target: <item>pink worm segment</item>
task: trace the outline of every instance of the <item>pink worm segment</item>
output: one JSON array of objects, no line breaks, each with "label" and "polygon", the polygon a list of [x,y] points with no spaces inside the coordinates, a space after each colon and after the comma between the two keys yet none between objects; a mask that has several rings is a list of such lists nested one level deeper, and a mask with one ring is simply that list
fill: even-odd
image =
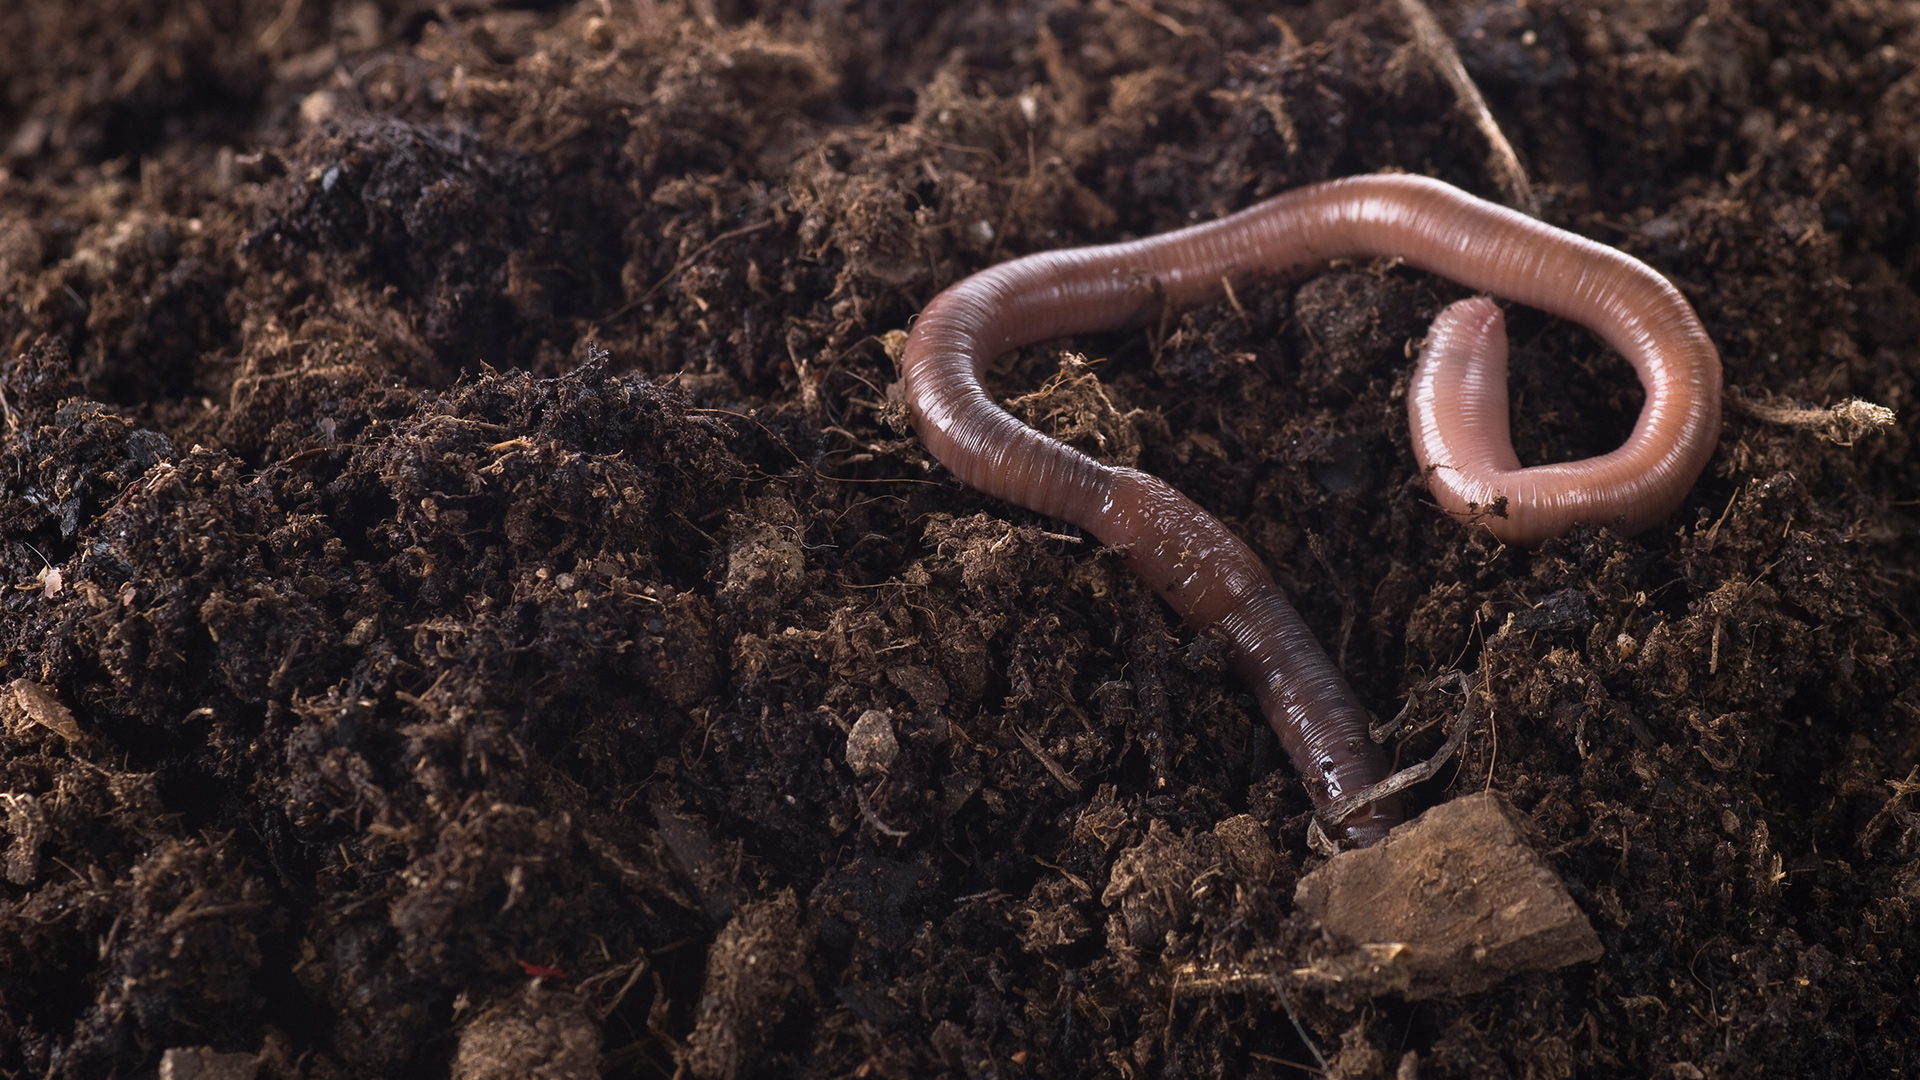
[{"label": "pink worm segment", "polygon": [[[1533,544],[1583,521],[1636,532],[1678,507],[1714,449],[1719,433],[1721,373],[1717,352],[1685,299],[1657,272],[1629,256],[1421,176],[1379,175],[1329,181],[1282,194],[1219,220],[1140,240],[1042,253],[1002,263],[951,286],[929,303],[912,330],[901,362],[906,393],[919,435],[929,451],[970,487],[1081,527],[1126,554],[1128,565],[1196,628],[1218,627],[1318,807],[1387,778],[1389,763],[1368,736],[1369,715],[1258,558],[1216,519],[1157,477],[1101,463],[1025,425],[992,401],[979,379],[981,368],[1004,351],[1040,340],[1142,324],[1167,305],[1188,306],[1218,298],[1230,273],[1277,270],[1336,258],[1388,257],[1590,326],[1633,363],[1647,394],[1639,420],[1622,448],[1586,461],[1522,468],[1507,433],[1505,325],[1497,307],[1482,297],[1453,304],[1436,320],[1408,394],[1415,453],[1442,508],[1457,518],[1483,523],[1504,541]],[[1389,796],[1356,811],[1341,826],[1343,840],[1369,845],[1403,818],[1398,801]]]}]

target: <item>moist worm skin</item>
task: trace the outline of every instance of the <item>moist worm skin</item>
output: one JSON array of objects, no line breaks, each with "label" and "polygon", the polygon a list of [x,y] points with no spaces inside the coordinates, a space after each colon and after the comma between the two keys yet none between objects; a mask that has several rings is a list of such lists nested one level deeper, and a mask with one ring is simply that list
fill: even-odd
[{"label": "moist worm skin", "polygon": [[[1521,468],[1507,432],[1505,325],[1497,307],[1482,297],[1451,305],[1436,321],[1408,394],[1415,450],[1436,500],[1450,515],[1483,523],[1504,541],[1532,544],[1584,521],[1634,532],[1663,518],[1681,503],[1718,441],[1721,379],[1719,356],[1684,298],[1659,273],[1624,254],[1420,176],[1380,175],[1337,180],[1293,190],[1216,221],[1136,241],[1040,253],[1002,263],[949,287],[925,307],[909,337],[901,362],[907,398],[921,440],[961,481],[988,494],[1079,526],[1126,555],[1127,565],[1198,629],[1219,628],[1317,806],[1386,779],[1390,765],[1368,735],[1369,715],[1258,558],[1216,519],[1156,476],[1100,463],[1020,422],[992,400],[978,377],[987,363],[1008,349],[1052,338],[1142,324],[1168,305],[1191,306],[1222,296],[1224,278],[1242,271],[1272,271],[1339,258],[1397,257],[1414,266],[1589,326],[1634,364],[1647,396],[1634,432],[1620,449],[1587,461]],[[1397,799],[1378,800],[1345,819],[1340,838],[1364,847],[1403,819]]]}]

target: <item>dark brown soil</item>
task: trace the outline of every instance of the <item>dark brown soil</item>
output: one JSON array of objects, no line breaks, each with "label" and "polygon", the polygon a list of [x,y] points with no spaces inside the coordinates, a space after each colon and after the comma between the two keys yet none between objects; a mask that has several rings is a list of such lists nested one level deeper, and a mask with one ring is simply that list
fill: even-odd
[{"label": "dark brown soil", "polygon": [[[1854,395],[1900,411],[1894,427],[1844,445],[1736,407],[1710,470],[1667,526],[1628,540],[1596,529],[1521,551],[1445,521],[1425,499],[1402,419],[1409,343],[1459,287],[1386,263],[1235,286],[1238,303],[1169,315],[1159,327],[1022,351],[996,382],[1008,399],[1040,388],[1068,347],[1099,362],[1027,415],[1124,448],[1224,518],[1264,556],[1379,715],[1413,702],[1402,762],[1433,754],[1456,715],[1474,718],[1457,761],[1409,795],[1414,810],[1489,787],[1510,797],[1601,938],[1603,959],[1459,997],[1353,1000],[1290,980],[1322,944],[1293,906],[1310,806],[1214,641],[1190,633],[1108,553],[1056,523],[959,488],[903,427],[884,339],[948,282],[1013,254],[1163,231],[1313,180],[1396,167],[1497,197],[1484,140],[1408,35],[1395,7],[1133,0],[927,5],[861,0],[589,0],[576,6],[411,0],[6,0],[0,87],[0,569],[0,1077],[155,1077],[169,1048],[258,1054],[262,1077],[491,1076],[1286,1077],[1322,1050],[1342,1077],[1885,1076],[1920,1073],[1920,421],[1920,16],[1895,1],[1525,0],[1437,9],[1538,187],[1546,219],[1637,254],[1694,299],[1743,401],[1824,406]],[[1604,451],[1630,428],[1640,394],[1625,366],[1582,329],[1514,311],[1516,440],[1528,461]],[[1466,710],[1437,676],[1457,669],[1484,707]]]}]

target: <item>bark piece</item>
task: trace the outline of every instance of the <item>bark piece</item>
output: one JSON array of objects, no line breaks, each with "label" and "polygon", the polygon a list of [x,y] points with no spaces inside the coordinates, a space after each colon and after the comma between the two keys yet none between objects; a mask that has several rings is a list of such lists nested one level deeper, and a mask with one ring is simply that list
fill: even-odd
[{"label": "bark piece", "polygon": [[1525,819],[1501,795],[1485,793],[1456,799],[1395,830],[1375,847],[1339,854],[1301,880],[1296,890],[1296,906],[1335,941],[1336,949],[1296,975],[1361,997],[1396,992],[1410,999],[1459,996],[1483,990],[1518,972],[1552,969],[1601,957],[1603,949],[1591,926],[1560,880],[1524,838]]}]

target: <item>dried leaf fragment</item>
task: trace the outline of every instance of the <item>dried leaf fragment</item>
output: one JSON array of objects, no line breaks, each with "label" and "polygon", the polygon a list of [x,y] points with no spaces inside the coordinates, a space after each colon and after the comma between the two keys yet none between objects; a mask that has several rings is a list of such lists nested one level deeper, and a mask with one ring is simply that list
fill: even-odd
[{"label": "dried leaf fragment", "polygon": [[19,737],[30,726],[36,724],[46,727],[65,738],[70,744],[82,742],[84,734],[70,711],[53,692],[31,679],[19,678],[12,682],[0,703],[0,718],[4,719],[9,734]]}]

